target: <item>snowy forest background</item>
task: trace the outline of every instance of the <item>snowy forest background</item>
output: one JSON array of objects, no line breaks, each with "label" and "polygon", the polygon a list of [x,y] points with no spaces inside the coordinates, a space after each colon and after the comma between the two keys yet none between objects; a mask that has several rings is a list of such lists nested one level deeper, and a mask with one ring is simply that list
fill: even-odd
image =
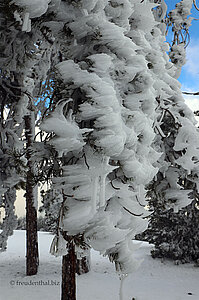
[{"label": "snowy forest background", "polygon": [[[26,229],[26,276],[38,275],[39,259],[38,230],[46,230],[55,234],[50,247],[50,253],[57,257],[62,256],[62,267],[61,300],[76,300],[76,274],[90,273],[90,253],[92,249],[107,257],[113,262],[121,283],[119,294],[120,300],[125,299],[123,283],[127,276],[137,270],[142,260],[135,255],[139,244],[135,239],[152,243],[152,257],[172,259],[176,264],[189,263],[199,266],[199,235],[198,231],[199,211],[198,197],[199,177],[199,132],[194,114],[185,102],[178,79],[186,59],[186,50],[190,42],[189,28],[193,19],[190,15],[192,7],[198,12],[197,2],[192,0],[182,0],[169,12],[165,0],[83,0],[79,1],[65,0],[0,0],[0,47],[1,51],[0,60],[0,170],[0,206],[3,217],[0,236],[0,252],[6,252],[8,238],[17,229]],[[18,219],[15,212],[16,194],[18,190],[24,190],[26,202],[26,220]],[[43,205],[39,208],[45,217],[38,218],[38,186]],[[172,37],[170,43],[165,41],[168,34]]]}]

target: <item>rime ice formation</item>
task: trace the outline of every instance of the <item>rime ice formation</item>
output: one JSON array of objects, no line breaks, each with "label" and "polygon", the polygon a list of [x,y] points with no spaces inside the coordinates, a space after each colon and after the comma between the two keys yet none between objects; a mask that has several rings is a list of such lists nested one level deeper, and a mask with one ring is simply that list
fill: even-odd
[{"label": "rime ice formation", "polygon": [[[153,166],[160,154],[155,151],[152,146],[155,137],[153,126],[156,104],[155,97],[156,93],[153,87],[154,79],[148,71],[147,61],[141,50],[145,45],[138,46],[127,33],[131,34],[130,14],[134,13],[139,16],[142,7],[131,1],[125,1],[125,5],[121,6],[119,2],[114,4],[103,1],[82,1],[82,9],[69,4],[70,17],[66,10],[66,6],[61,3],[62,13],[57,13],[60,18],[64,15],[69,21],[67,25],[71,40],[65,48],[65,56],[69,58],[59,63],[56,67],[56,75],[63,89],[62,97],[72,99],[68,106],[68,110],[76,108],[71,111],[73,122],[69,124],[67,115],[63,120],[63,107],[59,105],[59,119],[55,124],[55,114],[57,118],[57,107],[43,122],[40,127],[55,134],[49,142],[60,153],[60,139],[66,133],[66,141],[72,148],[64,147],[64,162],[62,166],[62,176],[53,178],[53,188],[60,191],[63,197],[63,201],[59,226],[61,231],[67,231],[70,235],[83,234],[88,243],[95,249],[109,256],[115,263],[118,273],[130,273],[138,264],[134,257],[131,241],[134,236],[146,228],[147,222],[144,218],[147,214],[145,208],[145,185],[152,180],[159,169]],[[142,37],[156,25],[151,9],[155,5],[145,4],[147,25],[140,20],[141,27],[139,33]],[[74,135],[74,140],[70,142],[71,136],[67,133],[70,124],[70,132],[78,131]],[[55,242],[52,252],[60,252]],[[76,138],[85,142],[81,144],[76,143]],[[92,129],[84,135],[83,132]]]},{"label": "rime ice formation", "polygon": [[23,11],[24,12],[20,13],[16,10],[14,13],[15,18],[22,26],[22,31],[26,32],[30,32],[31,30],[31,19],[40,17],[44,14],[45,14],[48,8],[48,4],[52,1],[50,0],[33,0],[35,1],[29,0],[14,0],[10,3],[13,4],[14,4],[20,7]]}]

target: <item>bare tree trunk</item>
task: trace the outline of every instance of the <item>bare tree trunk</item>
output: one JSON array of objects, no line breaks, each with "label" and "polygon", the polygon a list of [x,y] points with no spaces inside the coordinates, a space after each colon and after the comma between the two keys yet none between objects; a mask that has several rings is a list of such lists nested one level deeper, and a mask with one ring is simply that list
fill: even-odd
[{"label": "bare tree trunk", "polygon": [[76,266],[76,273],[79,275],[81,275],[89,272],[90,270],[90,247],[86,245],[86,243],[83,235],[79,236],[78,235],[78,239],[81,244],[82,244],[83,248],[81,250],[82,253],[83,250],[83,254],[81,253],[81,257],[79,259],[77,254]]},{"label": "bare tree trunk", "polygon": [[68,241],[68,254],[64,256],[63,255],[62,264],[62,277],[61,296],[61,300],[76,300],[76,260],[75,247],[72,236],[67,236],[67,234],[63,233],[64,238]]},{"label": "bare tree trunk", "polygon": [[33,143],[34,135],[34,112],[31,112],[31,115],[25,117],[25,130],[27,150],[27,164],[28,168],[26,182],[26,240],[26,273],[28,276],[37,274],[39,262],[38,246],[37,227],[37,209],[35,204],[37,200],[35,194],[34,171],[34,166],[31,160],[31,147]]},{"label": "bare tree trunk", "polygon": [[88,256],[82,257],[81,259],[77,259],[76,264],[76,273],[79,275],[85,274],[89,272],[90,270],[90,255]]}]

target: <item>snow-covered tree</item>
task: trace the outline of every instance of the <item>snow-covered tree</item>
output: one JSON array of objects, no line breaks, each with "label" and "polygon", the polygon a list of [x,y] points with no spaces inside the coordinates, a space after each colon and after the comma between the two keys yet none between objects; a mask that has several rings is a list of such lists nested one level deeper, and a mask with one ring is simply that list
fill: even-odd
[{"label": "snow-covered tree", "polygon": [[[136,234],[146,228],[145,191],[145,185],[153,178],[157,171],[153,165],[160,155],[151,146],[155,136],[153,128],[156,104],[153,75],[148,70],[148,62],[142,50],[146,45],[138,45],[131,39],[131,34],[136,33],[143,39],[155,27],[155,21],[151,10],[154,4],[137,4],[137,1],[117,1],[113,2],[101,1],[81,1],[79,6],[61,1],[57,17],[60,23],[64,17],[65,24],[62,30],[66,38],[62,42],[62,61],[56,66],[55,75],[59,89],[59,100],[54,108],[44,120],[41,125],[41,129],[54,135],[47,142],[55,149],[60,160],[60,174],[52,179],[52,190],[60,193],[61,205],[58,234],[54,240],[50,251],[58,255],[66,255],[68,246],[71,263],[74,259],[74,245],[76,241],[75,237],[83,235],[83,243],[80,247],[84,248],[84,242],[104,254],[108,255],[111,260],[115,262],[116,268],[121,277],[135,269],[138,264],[134,257],[132,240]],[[67,291],[63,291],[61,299],[75,299],[73,286],[69,292],[69,282]],[[130,22],[136,17],[139,18],[140,29],[136,30]],[[144,6],[146,13],[142,18],[140,13]]]},{"label": "snow-covered tree", "polygon": [[17,35],[12,25],[13,20],[11,11],[7,8],[6,3],[1,2],[0,20],[1,24],[0,37],[1,43],[0,74],[0,162],[0,207],[2,208],[4,216],[2,228],[3,229],[0,235],[0,250],[5,252],[8,238],[12,234],[16,224],[16,218],[14,208],[14,203],[16,199],[16,186],[20,184],[24,180],[25,163],[22,157],[23,151],[23,145],[19,140],[22,130],[21,124],[15,122],[15,112],[16,106],[20,97],[20,91],[18,79],[15,75],[15,68],[9,67],[17,64],[14,62],[12,42],[17,39]]},{"label": "snow-covered tree", "polygon": [[[150,219],[149,229],[145,233],[150,241],[154,243],[157,249],[153,252],[153,256],[161,256],[177,258],[181,259],[183,251],[187,249],[183,240],[183,236],[175,238],[179,232],[184,233],[182,218],[184,214],[184,225],[186,226],[188,218],[184,213],[194,207],[193,215],[198,214],[195,206],[198,196],[198,191],[197,187],[199,167],[198,160],[199,132],[195,126],[196,122],[193,114],[185,104],[180,89],[180,85],[176,79],[179,75],[182,66],[185,62],[185,49],[186,41],[179,41],[178,36],[176,32],[181,30],[184,24],[188,27],[190,18],[186,23],[186,19],[190,12],[192,1],[181,1],[170,14],[174,28],[174,42],[169,55],[171,62],[165,52],[160,49],[163,45],[161,42],[159,55],[150,58],[151,70],[156,72],[154,66],[162,64],[158,72],[156,81],[157,99],[158,105],[157,109],[158,117],[155,123],[155,128],[157,135],[154,144],[157,149],[163,153],[158,161],[159,171],[157,175],[150,184],[148,193],[150,209],[154,211]],[[177,214],[180,209],[186,206],[193,201],[193,203]],[[161,38],[161,34],[157,32],[155,38]],[[155,44],[154,40],[150,41]],[[172,229],[168,230],[169,226]]]},{"label": "snow-covered tree", "polygon": [[[9,175],[9,190],[14,188],[19,181],[23,180],[26,184],[27,232],[27,275],[32,275],[37,272],[38,260],[37,231],[37,212],[34,173],[34,162],[31,155],[34,138],[34,120],[36,111],[34,105],[35,90],[40,82],[45,79],[49,68],[50,56],[52,52],[50,38],[43,25],[42,20],[37,20],[47,11],[49,1],[40,1],[41,9],[38,5],[38,1],[33,3],[29,1],[15,0],[17,1],[1,1],[1,35],[2,51],[0,68],[1,72],[2,88],[2,106],[1,115],[2,124],[5,129],[1,131],[2,137],[2,142],[1,149],[4,153],[6,143],[7,153],[12,154],[12,160],[16,158],[21,161],[21,165],[25,160],[26,170],[22,177],[14,175],[18,173],[16,161],[10,162],[4,155],[2,159],[4,160],[6,171],[2,171],[3,181],[1,186],[5,188],[6,182],[5,173]],[[4,238],[12,233],[11,227],[14,222],[12,221],[14,214],[14,204],[15,198],[13,189],[11,197],[6,196],[7,191],[3,191],[4,207],[6,211],[5,225],[1,236]],[[3,116],[9,111],[8,117]],[[25,139],[22,134],[25,129]],[[18,154],[19,144],[21,152]],[[12,175],[9,169],[12,167]],[[11,105],[9,102],[10,98],[12,101]],[[31,20],[33,25],[31,30]],[[5,127],[9,124],[8,128]]]},{"label": "snow-covered tree", "polygon": [[199,218],[198,199],[198,195],[193,195],[193,201],[187,206],[175,214],[172,209],[168,210],[156,209],[155,213],[152,217],[148,229],[142,235],[138,235],[138,237],[155,244],[156,248],[152,250],[152,257],[157,258],[168,258],[173,260],[176,264],[181,263],[195,262],[198,267],[199,255],[199,245],[198,224]]},{"label": "snow-covered tree", "polygon": [[22,129],[20,125],[16,126],[13,118],[14,114],[14,108],[16,104],[17,87],[13,86],[13,83],[10,83],[10,79],[2,74],[1,79],[2,84],[0,90],[1,103],[0,104],[0,173],[0,204],[1,212],[4,216],[2,229],[4,230],[0,234],[0,251],[6,251],[7,241],[8,237],[13,234],[13,229],[15,229],[16,223],[15,207],[14,205],[16,198],[16,188],[20,188],[23,184],[24,177],[25,173],[25,162],[23,158],[23,145],[21,141],[20,143],[19,137],[21,134]]}]

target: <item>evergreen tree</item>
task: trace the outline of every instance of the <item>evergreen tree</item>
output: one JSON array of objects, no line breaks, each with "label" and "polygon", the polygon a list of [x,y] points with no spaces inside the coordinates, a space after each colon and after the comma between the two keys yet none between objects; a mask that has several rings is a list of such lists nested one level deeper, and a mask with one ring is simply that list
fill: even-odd
[{"label": "evergreen tree", "polygon": [[[45,79],[49,64],[49,56],[52,47],[42,48],[50,43],[45,37],[47,34],[45,30],[41,19],[38,20],[47,10],[46,4],[50,1],[40,1],[41,8],[38,8],[37,3],[32,3],[25,1],[1,1],[1,44],[2,53],[0,66],[2,83],[1,94],[2,101],[1,106],[1,120],[4,130],[1,130],[2,137],[1,142],[1,148],[5,165],[2,165],[2,179],[1,183],[3,199],[3,204],[6,214],[4,225],[4,229],[1,234],[3,246],[5,250],[5,240],[12,232],[12,226],[17,223],[14,214],[14,202],[16,198],[10,190],[11,196],[5,194],[10,192],[4,189],[8,186],[9,189],[15,188],[18,183],[22,181],[26,183],[27,231],[27,275],[31,275],[36,274],[38,265],[37,225],[37,213],[35,187],[35,179],[34,162],[31,156],[34,137],[34,118],[35,111],[33,98],[37,86],[41,81]],[[26,172],[22,173],[19,169],[19,163],[22,170],[26,164]],[[9,111],[9,118],[5,117],[6,111]],[[31,30],[31,18],[34,18],[33,25]],[[23,129],[25,129],[26,137],[23,137]],[[5,152],[9,153],[10,158],[6,157]],[[39,61],[43,54],[43,62]],[[7,124],[10,129],[6,128]],[[40,44],[42,39],[42,47]],[[9,179],[9,184],[6,183]]]},{"label": "evergreen tree", "polygon": [[2,232],[0,234],[0,251],[5,251],[7,246],[7,240],[9,236],[13,234],[13,229],[15,229],[16,223],[16,216],[14,210],[14,205],[16,198],[16,187],[21,185],[24,176],[25,170],[25,164],[23,160],[21,160],[22,149],[23,145],[19,141],[18,137],[22,129],[14,127],[13,115],[14,113],[14,99],[15,97],[13,93],[14,89],[11,90],[9,84],[9,79],[1,77],[2,83],[0,92],[2,101],[0,104],[0,161],[0,207],[4,216],[2,228]]},{"label": "evergreen tree", "polygon": [[[80,241],[80,248],[84,248],[85,242],[97,250],[108,255],[111,261],[115,261],[116,267],[121,277],[135,269],[137,265],[133,252],[132,238],[147,225],[144,218],[146,214],[144,196],[145,192],[144,185],[153,178],[158,170],[152,166],[160,155],[151,147],[154,137],[153,124],[155,116],[156,103],[152,75],[148,72],[147,61],[140,49],[127,34],[132,29],[129,21],[138,16],[145,5],[146,15],[138,21],[142,26],[137,33],[144,37],[146,31],[148,35],[155,25],[154,17],[151,10],[154,5],[150,4],[138,4],[134,1],[126,1],[121,5],[120,1],[113,2],[100,1],[94,2],[82,1],[80,7],[72,3],[60,2],[60,12],[56,13],[60,20],[64,15],[65,25],[62,32],[67,37],[62,42],[62,61],[57,65],[55,74],[56,84],[59,88],[59,101],[54,100],[57,104],[41,124],[41,129],[52,135],[47,143],[55,149],[60,160],[60,172],[52,180],[52,191],[58,193],[61,204],[59,223],[59,231],[53,242],[51,252],[57,255],[64,255],[63,264],[67,261],[71,274],[70,283],[65,285],[66,275],[66,268],[63,269],[62,299],[75,299],[75,285],[74,264],[69,265],[74,261],[75,251],[74,247]],[[80,236],[84,237],[82,241],[76,239]],[[69,250],[68,255],[66,245]]]},{"label": "evergreen tree", "polygon": [[0,5],[1,9],[0,14],[1,29],[0,32],[1,36],[0,40],[1,46],[0,71],[0,206],[4,215],[2,227],[2,231],[0,234],[0,251],[5,251],[7,246],[7,240],[10,235],[12,235],[16,225],[16,217],[14,209],[15,209],[14,205],[16,198],[16,187],[21,185],[24,177],[25,163],[22,157],[23,153],[23,145],[19,140],[22,130],[21,123],[16,126],[15,117],[15,109],[20,95],[20,91],[18,79],[15,75],[15,69],[10,70],[16,63],[11,58],[13,55],[12,41],[16,39],[16,33],[12,25],[13,20],[12,11],[7,6],[7,2],[0,1]]},{"label": "evergreen tree", "polygon": [[[198,145],[199,141],[198,130],[195,126],[196,122],[193,114],[186,106],[180,91],[180,86],[175,79],[179,76],[182,65],[185,63],[185,53],[186,39],[180,40],[179,36],[183,37],[181,31],[186,25],[186,35],[191,20],[185,21],[190,12],[192,1],[181,1],[169,15],[170,21],[173,25],[174,38],[172,47],[169,54],[171,62],[166,61],[165,67],[161,67],[162,74],[156,81],[158,88],[157,100],[158,104],[157,110],[158,116],[155,126],[156,132],[159,133],[156,137],[154,144],[163,153],[158,162],[159,166],[159,172],[148,187],[149,206],[152,211],[154,211],[150,217],[149,229],[144,234],[144,238],[155,244],[155,249],[152,253],[153,257],[167,257],[184,261],[190,260],[197,256],[197,238],[194,243],[196,236],[191,234],[189,243],[186,244],[188,236],[187,231],[187,223],[197,219],[197,210],[196,206],[198,195],[197,185],[198,179]],[[188,255],[188,244],[191,247]]]}]

